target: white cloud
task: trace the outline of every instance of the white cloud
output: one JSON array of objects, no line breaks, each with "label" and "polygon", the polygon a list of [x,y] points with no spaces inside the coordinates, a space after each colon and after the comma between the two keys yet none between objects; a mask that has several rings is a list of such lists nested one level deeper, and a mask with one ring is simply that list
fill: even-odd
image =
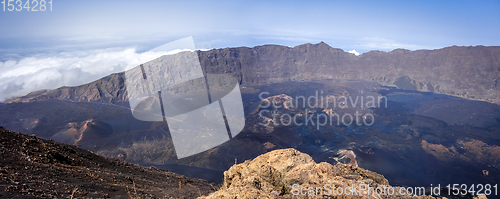
[{"label": "white cloud", "polygon": [[346,52],[351,53],[357,56],[361,55],[360,54],[360,53],[353,49],[353,50],[348,51]]},{"label": "white cloud", "polygon": [[0,90],[0,102],[10,98],[25,95],[33,91],[44,89],[55,89],[62,86],[75,86],[91,82],[112,73],[121,72],[138,65],[166,54],[174,54],[183,50],[176,50],[168,52],[151,52],[137,53],[135,48],[123,48],[121,49],[114,48],[110,49],[104,49],[85,51],[78,51],[61,53],[49,56],[45,55],[40,55],[23,58],[19,60],[8,60],[4,62],[0,62]]}]

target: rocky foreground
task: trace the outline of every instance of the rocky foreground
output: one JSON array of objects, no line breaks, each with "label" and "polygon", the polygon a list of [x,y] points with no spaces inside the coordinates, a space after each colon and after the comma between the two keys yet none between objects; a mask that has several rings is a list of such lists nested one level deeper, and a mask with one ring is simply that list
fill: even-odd
[{"label": "rocky foreground", "polygon": [[58,143],[51,140],[40,139],[35,137],[6,130],[0,126],[0,198],[136,198],[195,198],[213,192],[217,185],[208,183],[204,180],[192,179],[152,167],[147,168],[125,162],[120,160],[97,155],[87,150],[74,146]]},{"label": "rocky foreground", "polygon": [[[417,196],[401,195],[397,193],[402,193],[406,194],[408,192],[400,191],[401,187],[394,187],[390,186],[388,180],[381,175],[358,167],[353,167],[346,164],[340,164],[332,165],[326,162],[316,163],[309,155],[300,152],[294,149],[283,149],[274,151],[261,155],[253,160],[232,166],[228,171],[224,172],[224,182],[221,189],[207,196],[199,197],[203,199],[224,198],[434,198],[436,197],[421,195]],[[360,188],[366,187],[367,191],[361,191]],[[394,189],[394,194],[387,190],[390,189]],[[477,198],[485,199],[484,194]],[[374,191],[369,191],[369,187],[374,188]],[[380,187],[378,192],[375,190]],[[343,193],[339,192],[343,189]]]}]

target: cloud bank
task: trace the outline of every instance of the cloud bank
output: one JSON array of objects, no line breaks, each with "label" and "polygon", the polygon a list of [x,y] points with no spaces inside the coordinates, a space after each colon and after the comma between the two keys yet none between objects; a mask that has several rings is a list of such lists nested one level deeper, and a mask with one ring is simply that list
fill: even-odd
[{"label": "cloud bank", "polygon": [[85,51],[66,52],[53,55],[40,55],[23,58],[19,60],[9,60],[4,62],[0,62],[0,92],[0,101],[4,101],[11,98],[25,95],[33,91],[45,89],[55,89],[62,86],[75,86],[91,82],[112,73],[121,72],[145,62],[167,54],[173,54],[182,50],[178,50],[167,52],[150,52],[138,53],[135,48],[123,48],[119,49],[113,48],[111,49],[104,49]]},{"label": "cloud bank", "polygon": [[346,52],[351,53],[357,56],[361,55],[360,54],[360,53],[353,49],[353,50],[348,51]]}]

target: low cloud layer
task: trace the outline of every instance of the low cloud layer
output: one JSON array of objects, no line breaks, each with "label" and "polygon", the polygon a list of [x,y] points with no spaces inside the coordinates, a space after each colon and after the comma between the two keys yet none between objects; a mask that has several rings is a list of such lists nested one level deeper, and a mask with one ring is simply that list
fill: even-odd
[{"label": "low cloud layer", "polygon": [[151,52],[137,53],[135,48],[126,48],[118,49],[105,49],[86,51],[80,51],[65,53],[61,53],[54,55],[40,55],[31,57],[27,57],[19,60],[9,60],[4,62],[0,62],[0,92],[0,101],[4,101],[11,98],[25,95],[33,91],[45,89],[55,89],[62,86],[75,86],[91,82],[112,73],[121,72],[153,59],[173,52]]},{"label": "low cloud layer", "polygon": [[361,55],[360,54],[360,53],[353,49],[353,50],[348,51],[346,52],[351,53],[357,56]]}]

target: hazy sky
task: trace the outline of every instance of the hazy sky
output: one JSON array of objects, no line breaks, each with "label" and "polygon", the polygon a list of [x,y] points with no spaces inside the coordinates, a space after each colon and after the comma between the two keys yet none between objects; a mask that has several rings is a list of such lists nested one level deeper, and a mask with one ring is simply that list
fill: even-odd
[{"label": "hazy sky", "polygon": [[[0,100],[41,88],[55,88],[62,85],[75,85],[82,84],[113,72],[118,72],[132,62],[130,57],[140,57],[142,53],[156,46],[187,36],[193,36],[197,49],[203,49],[274,44],[293,46],[305,43],[316,43],[323,41],[333,47],[347,51],[354,50],[362,53],[371,50],[389,51],[398,48],[404,48],[412,50],[441,48],[453,45],[465,46],[474,45],[500,45],[500,1],[351,1],[347,2],[329,1],[228,1],[178,1],[174,2],[154,0],[147,1],[129,0],[73,0],[69,1],[53,0],[53,11],[38,12],[16,11],[0,11],[0,69],[10,75],[0,74]],[[82,77],[79,81],[64,77],[68,69],[78,76],[79,72],[86,71],[93,74]],[[100,68],[99,73],[89,68]]]}]

